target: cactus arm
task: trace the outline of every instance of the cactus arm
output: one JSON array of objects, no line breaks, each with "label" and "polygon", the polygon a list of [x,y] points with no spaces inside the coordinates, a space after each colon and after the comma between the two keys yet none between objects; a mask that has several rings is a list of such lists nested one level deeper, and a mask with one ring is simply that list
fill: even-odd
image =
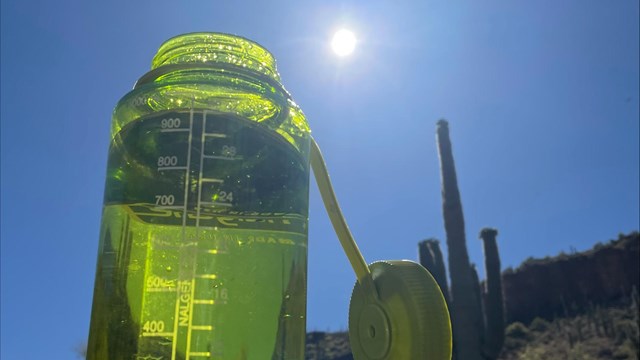
[{"label": "cactus arm", "polygon": [[473,291],[475,295],[476,305],[475,309],[476,313],[481,314],[477,320],[478,322],[474,325],[480,335],[480,341],[484,346],[485,340],[485,330],[484,309],[482,300],[483,298],[483,291],[479,279],[476,266],[475,264],[471,264],[470,269],[472,275],[473,287]]},{"label": "cactus arm", "polygon": [[428,239],[423,241],[419,242],[418,246],[419,256],[419,263],[428,270],[435,277],[434,271],[435,267],[435,260],[427,244],[433,239]]},{"label": "cactus arm", "polygon": [[500,354],[504,341],[505,330],[504,319],[504,311],[501,276],[500,261],[496,240],[497,230],[486,228],[481,231],[480,236],[483,240],[485,261],[485,270],[487,278],[485,286],[485,302],[484,306],[485,316],[485,336],[483,350],[483,354],[490,359],[496,359]]},{"label": "cactus arm", "polygon": [[448,304],[450,300],[449,293],[449,287],[447,281],[447,277],[445,267],[441,250],[439,244],[438,240],[432,240],[427,243],[427,247],[429,248],[431,254],[434,261],[434,270],[432,273],[434,277],[438,283],[445,297]]}]

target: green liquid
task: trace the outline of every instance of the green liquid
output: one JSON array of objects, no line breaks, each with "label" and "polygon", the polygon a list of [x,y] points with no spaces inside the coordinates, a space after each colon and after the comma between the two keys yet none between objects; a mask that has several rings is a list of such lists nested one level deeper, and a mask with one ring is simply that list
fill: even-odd
[{"label": "green liquid", "polygon": [[297,151],[279,136],[250,121],[215,113],[177,111],[153,115],[130,123],[115,136],[110,149],[98,265],[87,359],[302,359],[304,355],[307,239],[308,165]]}]

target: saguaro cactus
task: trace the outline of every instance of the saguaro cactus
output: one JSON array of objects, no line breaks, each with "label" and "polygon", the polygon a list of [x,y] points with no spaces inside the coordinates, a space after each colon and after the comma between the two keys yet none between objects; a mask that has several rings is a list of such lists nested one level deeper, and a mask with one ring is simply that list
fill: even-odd
[{"label": "saguaro cactus", "polygon": [[496,240],[497,230],[486,228],[481,231],[480,236],[484,242],[485,266],[487,278],[484,288],[481,288],[475,266],[470,265],[467,251],[462,208],[449,135],[448,123],[444,120],[439,120],[437,128],[438,151],[440,156],[444,221],[447,238],[449,270],[451,281],[450,292],[447,285],[446,274],[438,241],[432,238],[419,243],[420,261],[434,276],[445,294],[449,295],[447,299],[451,313],[454,341],[454,356],[459,360],[496,359],[500,352],[504,339],[504,321],[500,263]]},{"label": "saguaro cactus", "polygon": [[451,302],[452,328],[457,359],[466,360],[483,360],[480,353],[481,343],[481,330],[477,325],[482,323],[481,315],[476,311],[478,300],[474,288],[474,284],[466,246],[464,219],[451,145],[448,124],[444,119],[437,122],[437,140],[440,160],[444,223],[447,240],[449,269],[451,277]]}]

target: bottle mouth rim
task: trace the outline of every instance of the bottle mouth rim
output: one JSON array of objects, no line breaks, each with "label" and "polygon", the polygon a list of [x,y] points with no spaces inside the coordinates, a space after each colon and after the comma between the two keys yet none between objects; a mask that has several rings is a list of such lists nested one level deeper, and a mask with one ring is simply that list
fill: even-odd
[{"label": "bottle mouth rim", "polygon": [[170,38],[162,43],[152,60],[151,69],[154,70],[162,66],[182,64],[193,64],[198,63],[202,65],[214,63],[224,63],[234,65],[256,71],[268,76],[279,82],[280,78],[277,71],[275,57],[265,47],[254,41],[238,35],[216,32],[194,32],[178,35]]}]

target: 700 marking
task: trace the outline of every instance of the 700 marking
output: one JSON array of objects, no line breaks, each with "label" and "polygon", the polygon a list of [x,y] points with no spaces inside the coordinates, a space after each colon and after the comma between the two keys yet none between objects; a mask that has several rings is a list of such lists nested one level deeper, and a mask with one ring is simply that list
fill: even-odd
[{"label": "700 marking", "polygon": [[175,201],[175,199],[174,195],[155,195],[155,204],[158,205],[173,205]]}]

